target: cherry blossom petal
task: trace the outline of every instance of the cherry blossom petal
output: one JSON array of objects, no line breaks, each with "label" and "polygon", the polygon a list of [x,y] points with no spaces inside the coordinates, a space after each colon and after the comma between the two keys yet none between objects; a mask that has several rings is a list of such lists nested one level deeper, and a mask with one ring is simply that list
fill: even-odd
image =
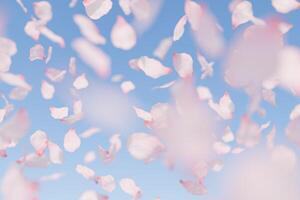
[{"label": "cherry blossom petal", "polygon": [[85,164],[93,162],[96,158],[96,155],[94,151],[90,151],[86,153],[84,157],[84,162]]},{"label": "cherry blossom petal", "polygon": [[133,197],[134,200],[140,199],[142,195],[142,192],[140,188],[136,185],[135,181],[129,178],[124,178],[120,180],[119,184],[123,192],[127,193],[128,194]]},{"label": "cherry blossom petal", "polygon": [[37,1],[39,2],[34,2],[33,5],[34,12],[35,14],[38,18],[46,23],[52,19],[52,9],[51,4],[47,1]]},{"label": "cherry blossom petal", "polygon": [[184,33],[185,29],[185,24],[186,26],[187,19],[186,15],[185,15],[181,17],[177,23],[174,29],[173,34],[173,41],[176,41],[180,39]]},{"label": "cherry blossom petal", "polygon": [[119,0],[119,5],[124,13],[126,15],[130,15],[131,13],[131,0]]},{"label": "cherry blossom petal", "polygon": [[21,87],[15,87],[10,91],[9,96],[9,98],[13,100],[24,100],[27,96],[29,92],[29,90]]},{"label": "cherry blossom petal", "polygon": [[169,38],[165,38],[161,40],[157,48],[154,50],[153,55],[162,60],[166,55],[171,47],[173,42],[171,37],[167,37]]},{"label": "cherry blossom petal", "polygon": [[133,106],[135,112],[137,116],[138,117],[142,119],[146,122],[151,122],[152,120],[152,118],[151,113],[148,112],[140,108],[134,106],[134,108]]},{"label": "cherry blossom petal", "polygon": [[99,19],[105,15],[108,14],[111,9],[113,4],[111,0],[84,0],[83,3],[86,12],[89,17],[94,20],[98,20]]},{"label": "cherry blossom petal", "polygon": [[65,150],[72,153],[76,151],[80,146],[81,144],[81,140],[79,136],[77,134],[75,130],[76,129],[70,129],[66,134],[64,138],[64,146]]},{"label": "cherry blossom petal", "polygon": [[135,86],[133,82],[131,81],[123,81],[121,84],[121,88],[122,92],[126,94],[134,90],[135,88]]},{"label": "cherry blossom petal", "polygon": [[277,12],[285,14],[290,12],[292,11],[300,8],[300,3],[298,1],[294,0],[272,0],[272,6],[274,7]]},{"label": "cherry blossom petal", "polygon": [[202,73],[201,75],[201,79],[205,79],[207,77],[211,77],[213,74],[213,70],[214,72],[213,68],[214,62],[208,62],[204,56],[199,53],[197,55],[197,59],[200,64]]},{"label": "cherry blossom petal", "polygon": [[203,195],[207,193],[207,189],[206,188],[200,180],[198,181],[181,180],[180,179],[180,184],[189,192],[194,195]]},{"label": "cherry blossom petal", "polygon": [[65,175],[62,173],[54,173],[49,175],[43,176],[38,180],[44,182],[50,181],[54,181],[58,180]]},{"label": "cherry blossom petal", "polygon": [[72,45],[74,50],[79,54],[80,58],[96,72],[96,74],[103,78],[109,77],[111,69],[110,71],[111,62],[109,57],[99,48],[98,48],[90,43],[84,39],[81,38],[79,39],[74,40]]},{"label": "cherry blossom petal", "polygon": [[116,185],[114,177],[110,175],[105,175],[107,176],[101,176],[96,178],[97,183],[101,186],[101,188],[107,192],[111,192],[110,193],[114,191],[116,187]]},{"label": "cherry blossom petal", "polygon": [[230,128],[228,125],[225,129],[224,135],[222,136],[222,140],[226,143],[234,141],[235,138],[233,133],[232,132],[231,128]]},{"label": "cherry blossom petal", "polygon": [[0,73],[0,81],[2,81],[7,84],[9,85],[23,88],[29,91],[31,90],[31,86],[26,81],[23,75],[14,74],[10,73],[6,72],[8,73]]},{"label": "cherry blossom petal", "polygon": [[38,156],[39,155],[43,155],[44,152],[48,145],[48,139],[47,135],[44,131],[40,130],[37,130],[31,135],[30,140],[31,144],[35,150]]},{"label": "cherry blossom petal", "polygon": [[55,164],[62,164],[64,160],[64,157],[62,149],[56,144],[50,141],[48,141],[48,145],[49,155],[50,161]]},{"label": "cherry blossom petal", "polygon": [[168,74],[171,73],[172,70],[170,68],[166,67],[157,60],[146,56],[143,56],[137,59],[133,59],[129,61],[129,64],[131,68],[138,69],[142,70],[145,74],[146,75],[154,79],[156,79],[160,78],[160,77]]},{"label": "cherry blossom petal", "polygon": [[193,60],[191,56],[189,54],[185,53],[177,53],[173,54],[173,63],[174,67],[181,78],[184,78],[191,77],[193,73]]},{"label": "cherry blossom petal", "polygon": [[123,50],[128,50],[132,49],[135,45],[137,40],[137,37],[135,31],[131,26],[131,25],[127,23],[127,22],[122,16],[118,16],[115,23],[112,28],[111,33],[111,41],[114,46]]},{"label": "cherry blossom petal", "polygon": [[77,26],[78,26],[81,33],[87,39],[91,42],[95,44],[100,44],[102,45],[106,43],[106,39],[102,36],[94,22],[85,16],[83,15],[77,14],[73,16],[73,19]]},{"label": "cherry blossom petal", "polygon": [[216,104],[212,102],[212,100],[209,101],[209,105],[212,109],[218,113],[220,117],[221,117],[225,120],[231,119],[234,111],[234,105],[231,99],[231,98],[228,93],[225,93],[220,99],[219,104]]},{"label": "cherry blossom petal", "polygon": [[63,48],[65,47],[65,43],[64,38],[54,32],[45,26],[44,26],[40,28],[40,33],[44,35],[46,37],[51,41],[58,44],[59,46]]},{"label": "cherry blossom petal", "polygon": [[37,197],[37,186],[34,182],[27,179],[24,175],[22,169],[15,165],[11,165],[5,173],[2,179],[1,187],[2,197],[6,200],[21,200],[36,199]]},{"label": "cherry blossom petal", "polygon": [[81,174],[83,177],[89,180],[94,180],[95,176],[95,172],[91,169],[83,165],[78,165],[80,164],[76,165],[76,169],[75,167],[77,173]]},{"label": "cherry blossom petal", "polygon": [[248,1],[242,1],[235,5],[234,9],[232,13],[232,24],[234,28],[238,27],[240,25],[248,22],[251,21],[256,24],[263,24],[263,21],[258,19],[254,17],[252,7],[252,3]]},{"label": "cherry blossom petal", "polygon": [[25,13],[29,12],[28,11],[28,10],[24,4],[22,0],[16,0],[16,1],[23,11]]},{"label": "cherry blossom petal", "polygon": [[59,82],[63,80],[65,76],[66,72],[66,70],[62,70],[54,68],[47,68],[45,71],[45,76],[53,82]]},{"label": "cherry blossom petal", "polygon": [[146,162],[152,161],[156,156],[164,150],[164,147],[160,141],[154,136],[144,133],[134,133],[132,134],[131,134],[127,142],[127,149],[131,156],[138,160],[142,160]]},{"label": "cherry blossom petal", "polygon": [[43,79],[41,86],[41,93],[43,98],[47,100],[52,99],[54,95],[55,91],[55,89],[53,85],[48,82],[44,80]]},{"label": "cherry blossom petal", "polygon": [[98,128],[90,128],[86,130],[80,134],[80,137],[85,139],[90,137],[96,134],[102,130]]},{"label": "cherry blossom petal", "polygon": [[36,45],[31,48],[30,49],[30,54],[29,59],[30,61],[41,60],[45,60],[46,56],[45,57],[44,47],[42,45],[38,44]]},{"label": "cherry blossom petal", "polygon": [[55,119],[62,119],[68,116],[69,112],[69,111],[68,107],[51,107],[49,108],[51,116],[52,117]]},{"label": "cherry blossom petal", "polygon": [[75,89],[79,90],[84,89],[88,87],[89,83],[87,79],[85,74],[82,74],[80,75],[74,80],[73,85],[75,88]]},{"label": "cherry blossom petal", "polygon": [[26,110],[24,109],[20,109],[14,116],[3,123],[0,128],[0,150],[4,150],[8,148],[16,146],[20,139],[24,137],[28,130],[30,125],[30,122],[28,114]]},{"label": "cherry blossom petal", "polygon": [[99,194],[96,192],[92,190],[87,190],[85,191],[80,195],[79,200],[108,200],[109,198],[108,196],[104,196]]}]

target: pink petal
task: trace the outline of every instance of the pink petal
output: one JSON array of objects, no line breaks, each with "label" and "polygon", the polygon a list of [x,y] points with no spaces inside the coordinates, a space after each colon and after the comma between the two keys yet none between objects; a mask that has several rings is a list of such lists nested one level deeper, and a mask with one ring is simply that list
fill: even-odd
[{"label": "pink petal", "polygon": [[104,190],[107,192],[111,192],[110,193],[114,191],[116,187],[115,180],[113,176],[109,175],[105,176],[103,176],[97,177],[97,182],[102,188]]},{"label": "pink petal", "polygon": [[29,12],[28,11],[28,10],[24,4],[22,0],[16,0],[16,1],[23,11],[25,13]]},{"label": "pink petal", "polygon": [[128,50],[132,49],[135,45],[137,40],[137,37],[135,31],[131,26],[131,25],[127,23],[127,22],[122,16],[118,16],[115,23],[112,28],[111,35],[111,41],[114,46],[123,50]]},{"label": "pink petal", "polygon": [[79,200],[108,200],[109,198],[108,196],[104,196],[99,194],[96,192],[92,190],[87,190],[83,192],[80,197]]},{"label": "pink petal", "polygon": [[119,0],[119,5],[124,13],[126,15],[130,15],[131,13],[131,0]]},{"label": "pink petal", "polygon": [[37,155],[43,155],[44,152],[48,145],[48,139],[47,135],[44,131],[40,130],[37,130],[31,135],[30,140],[31,144],[35,150]]},{"label": "pink petal", "polygon": [[96,72],[96,74],[103,78],[109,77],[111,69],[110,71],[111,62],[109,57],[100,49],[90,43],[84,39],[81,38],[79,39],[74,40],[72,45],[74,50],[79,54],[80,58]]},{"label": "pink petal", "polygon": [[45,60],[46,65],[49,61],[50,61],[52,56],[53,48],[52,46],[49,46],[47,56]]},{"label": "pink petal", "polygon": [[173,54],[173,63],[174,67],[176,70],[178,74],[181,78],[187,78],[192,76],[193,72],[193,60],[191,56],[189,54],[185,53],[177,53]]},{"label": "pink petal", "polygon": [[49,157],[51,162],[55,164],[62,164],[64,159],[64,157],[62,149],[56,144],[50,141],[48,141]]},{"label": "pink petal", "polygon": [[31,48],[30,49],[30,54],[29,59],[30,61],[41,60],[45,60],[46,56],[45,57],[44,47],[42,45],[38,44],[36,45]]},{"label": "pink petal", "polygon": [[10,73],[0,73],[0,81],[2,81],[7,84],[9,85],[23,88],[29,91],[31,90],[31,86],[27,83],[24,77],[25,76],[19,75],[18,75]]},{"label": "pink petal", "polygon": [[160,77],[168,74],[172,71],[170,68],[166,67],[163,65],[157,60],[146,56],[142,56],[141,58],[135,59],[130,60],[129,63],[130,67],[135,68],[133,69],[138,69],[142,70],[145,74],[146,75],[154,79],[160,78]]},{"label": "pink petal", "polygon": [[65,175],[62,173],[54,173],[49,175],[43,176],[38,180],[44,182],[50,181],[54,181],[58,180]]},{"label": "pink petal", "polygon": [[121,84],[121,88],[122,92],[126,94],[134,90],[135,88],[135,86],[133,82],[131,81],[123,81]]},{"label": "pink petal", "polygon": [[95,161],[96,157],[96,155],[94,151],[91,151],[87,152],[84,156],[84,162],[85,164],[90,163],[94,161]]},{"label": "pink petal", "polygon": [[11,58],[10,56],[6,54],[0,53],[0,72],[8,72],[12,63]]},{"label": "pink petal", "polygon": [[106,39],[102,36],[94,22],[85,16],[83,15],[77,14],[73,16],[73,19],[75,23],[78,27],[82,35],[91,42],[95,44],[100,44],[102,45],[106,43]]},{"label": "pink petal", "polygon": [[134,106],[134,108],[133,106],[135,112],[137,116],[138,117],[142,119],[146,122],[151,122],[152,120],[152,118],[151,113],[148,112],[140,108]]},{"label": "pink petal", "polygon": [[300,5],[300,3],[298,1],[294,0],[272,0],[272,5],[275,9],[277,12],[285,14],[297,9],[299,9]]},{"label": "pink petal", "polygon": [[208,62],[204,56],[202,56],[199,52],[197,55],[197,59],[201,67],[202,74],[201,75],[201,79],[205,79],[208,75],[210,78],[213,74],[213,70],[214,72],[213,68],[214,62]]},{"label": "pink petal", "polygon": [[62,70],[54,68],[47,68],[45,71],[45,76],[53,82],[59,82],[63,80],[65,76],[66,72],[66,70]]},{"label": "pink petal", "polygon": [[241,123],[236,135],[236,139],[239,145],[240,144],[244,145],[247,147],[252,147],[259,143],[261,132],[261,130],[257,123],[253,122],[248,116],[243,116],[241,120]]},{"label": "pink petal", "polygon": [[12,89],[9,94],[9,98],[13,100],[24,100],[27,96],[29,92],[30,91],[25,88],[20,87],[16,87]]},{"label": "pink petal", "polygon": [[140,188],[136,185],[135,181],[129,178],[124,178],[120,180],[119,184],[123,192],[124,192],[130,195],[135,200],[140,199],[142,195],[142,192]]},{"label": "pink petal", "polygon": [[87,79],[85,74],[82,74],[80,75],[74,80],[73,85],[75,88],[75,89],[79,90],[84,89],[88,87],[89,83]]},{"label": "pink petal", "polygon": [[95,176],[95,172],[91,169],[85,166],[81,165],[77,164],[79,165],[76,165],[76,172],[80,174],[85,178],[89,180],[94,180]]},{"label": "pink petal", "polygon": [[67,110],[69,110],[68,107],[51,107],[49,108],[51,116],[52,117],[55,119],[62,119],[68,116],[69,111]]},{"label": "pink petal", "polygon": [[80,137],[85,139],[90,137],[96,134],[101,131],[99,128],[90,128],[86,130],[80,134]]},{"label": "pink petal", "polygon": [[201,101],[211,100],[213,98],[209,88],[208,87],[200,86],[198,87],[197,88],[197,92],[198,96]]},{"label": "pink petal", "polygon": [[64,138],[64,146],[65,150],[72,153],[76,151],[79,148],[81,144],[81,140],[79,136],[77,134],[75,130],[76,129],[69,129]]},{"label": "pink petal", "polygon": [[290,116],[290,120],[293,120],[299,117],[300,115],[300,104],[299,104],[295,106],[291,112],[289,118]]},{"label": "pink petal", "polygon": [[171,37],[167,37],[169,38],[165,38],[161,40],[157,48],[154,50],[153,55],[162,60],[163,60],[166,55],[171,47],[173,42]]},{"label": "pink petal", "polygon": [[228,93],[225,93],[221,98],[218,104],[213,103],[211,99],[209,102],[209,105],[212,109],[218,113],[220,117],[221,117],[225,120],[231,119],[234,111],[234,105],[231,99],[231,98]]},{"label": "pink petal", "polygon": [[15,55],[17,52],[17,48],[16,43],[12,40],[8,38],[2,37],[0,37],[0,53],[7,54],[5,55],[11,56]]},{"label": "pink petal", "polygon": [[131,134],[127,142],[127,149],[131,156],[138,160],[142,160],[146,162],[148,162],[152,160],[160,153],[164,150],[164,147],[160,141],[154,136],[144,133],[135,133]]},{"label": "pink petal", "polygon": [[41,93],[43,98],[48,100],[53,98],[55,91],[55,89],[53,85],[44,80],[43,79],[41,86]]},{"label": "pink petal", "polygon": [[40,33],[44,35],[46,37],[53,42],[58,44],[59,46],[63,48],[64,46],[65,48],[65,43],[64,38],[54,32],[45,26],[44,26],[40,28]]},{"label": "pink petal", "polygon": [[52,19],[52,9],[51,4],[47,1],[40,1],[38,2],[34,2],[33,5],[34,12],[35,14],[38,18],[46,23]]},{"label": "pink petal", "polygon": [[83,4],[85,8],[87,14],[91,19],[95,20],[99,19],[103,16],[107,14],[108,14],[112,7],[112,3],[113,4],[111,0],[83,0]]},{"label": "pink petal", "polygon": [[203,195],[207,193],[207,190],[205,186],[203,185],[202,181],[198,180],[200,181],[194,181],[196,182],[192,181],[184,180],[180,180],[180,184],[189,192],[194,195]]},{"label": "pink petal", "polygon": [[228,125],[225,129],[224,135],[222,136],[222,140],[226,143],[234,141],[234,134],[233,134],[231,129]]},{"label": "pink petal", "polygon": [[180,39],[184,33],[185,29],[185,24],[186,26],[187,19],[186,15],[185,15],[181,17],[177,23],[174,29],[173,34],[173,41],[176,41]]}]

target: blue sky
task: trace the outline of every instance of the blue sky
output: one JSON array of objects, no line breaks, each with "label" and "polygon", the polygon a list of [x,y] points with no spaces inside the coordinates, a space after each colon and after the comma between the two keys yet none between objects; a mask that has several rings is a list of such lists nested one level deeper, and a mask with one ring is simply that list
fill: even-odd
[{"label": "blue sky", "polygon": [[[51,139],[62,146],[63,142],[63,136],[70,127],[60,123],[50,117],[48,107],[53,105],[62,107],[66,101],[62,98],[56,98],[47,102],[42,99],[39,91],[40,83],[44,78],[43,74],[46,67],[67,68],[70,56],[76,56],[70,45],[73,39],[81,35],[72,18],[73,14],[78,13],[85,14],[83,5],[79,2],[75,8],[68,8],[69,0],[50,0],[54,15],[48,26],[53,30],[64,37],[66,42],[66,48],[62,49],[41,36],[39,42],[46,47],[50,45],[54,47],[51,62],[46,65],[42,62],[29,62],[29,48],[37,43],[24,34],[24,26],[29,19],[32,12],[32,0],[23,0],[29,11],[30,15],[25,15],[21,9],[14,0],[0,0],[0,12],[7,14],[8,23],[5,36],[17,42],[18,52],[13,58],[11,72],[24,74],[29,83],[33,85],[33,90],[23,102],[13,102],[17,108],[24,107],[28,109],[32,123],[30,134],[39,128],[46,131]],[[94,21],[108,41],[102,49],[111,56],[113,74],[121,73],[128,79],[136,83],[137,88],[132,94],[138,101],[138,105],[148,110],[157,102],[165,102],[169,100],[169,92],[165,90],[152,90],[151,88],[178,78],[176,73],[154,80],[142,74],[129,68],[127,60],[145,55],[151,56],[161,39],[171,36],[175,25],[184,12],[183,8],[184,0],[165,0],[158,18],[151,28],[138,38],[138,44],[130,51],[125,51],[114,48],[109,40],[110,31],[118,14],[124,16],[116,0],[110,13],[99,20]],[[178,179],[188,176],[179,170],[171,171],[167,170],[160,159],[148,164],[133,159],[126,150],[124,142],[122,151],[118,154],[116,159],[111,165],[104,165],[99,158],[89,166],[100,175],[112,174],[117,180],[124,177],[132,177],[144,191],[142,199],[151,200],[158,196],[163,200],[179,200],[212,199],[220,192],[218,181],[222,174],[211,173],[207,179],[207,183],[209,191],[208,195],[201,197],[194,196],[186,192],[180,185]],[[93,189],[105,195],[99,186],[86,180],[74,171],[76,164],[82,163],[84,154],[90,150],[96,150],[99,143],[107,147],[110,134],[114,132],[114,129],[107,129],[92,138],[85,140],[76,154],[65,153],[65,163],[61,165],[52,165],[45,169],[26,169],[26,175],[33,178],[57,172],[63,172],[67,175],[58,181],[44,183],[41,187],[40,200],[69,200],[78,199],[81,193],[87,189]],[[216,61],[214,77],[204,80],[200,80],[200,67],[196,60],[196,48],[191,38],[190,32],[186,31],[181,39],[172,46],[163,62],[167,66],[172,66],[172,54],[176,52],[186,52],[192,55],[194,60],[195,79],[197,85],[209,86],[216,100],[223,95],[225,91],[229,92],[236,106],[235,117],[230,123],[233,129],[236,130],[240,118],[246,110],[248,98],[242,91],[229,87],[222,79],[221,60]],[[276,108],[263,102],[263,106],[268,110],[265,118],[256,118],[260,122],[272,121],[277,126],[278,132],[277,143],[287,143],[284,134],[284,129],[289,119],[289,113],[295,104],[299,103],[299,98],[294,97],[288,92],[277,88],[277,104]],[[287,35],[288,43],[298,46],[300,45],[300,28],[297,24],[300,18],[300,12],[296,11],[284,16],[279,16],[272,7],[270,0],[252,0],[255,16],[264,18],[275,14],[295,25]],[[235,35],[231,27],[231,15],[227,8],[229,0],[207,0],[202,2],[206,3],[224,29],[224,34],[228,42]],[[18,158],[25,152],[29,153],[33,150],[30,145],[28,136],[23,139],[17,147],[8,151],[8,158],[0,159],[0,177],[2,177],[5,170]],[[77,58],[78,71],[86,73],[90,79],[98,79],[91,69]],[[141,120],[134,124],[121,136],[125,142],[126,134],[135,131],[147,131]],[[109,195],[112,200],[131,199],[118,188],[115,192]],[[75,128],[80,132],[91,126],[88,121],[84,121],[76,124]],[[0,83],[0,90],[4,92],[10,91],[8,87]],[[224,158],[229,162],[233,158]],[[243,29],[247,24],[238,28]],[[99,80],[99,84],[103,84],[103,81]],[[296,149],[294,145],[288,144],[292,147]]]}]

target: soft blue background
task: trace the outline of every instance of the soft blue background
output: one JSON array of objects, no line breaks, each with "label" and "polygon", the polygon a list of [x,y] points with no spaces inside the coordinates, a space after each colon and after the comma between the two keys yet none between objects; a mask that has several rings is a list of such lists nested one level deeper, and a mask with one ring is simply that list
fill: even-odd
[{"label": "soft blue background", "polygon": [[[20,102],[13,102],[18,107],[27,107],[32,121],[31,133],[38,129],[42,129],[48,133],[50,138],[62,147],[63,137],[69,127],[58,122],[49,116],[48,106],[65,106],[65,101],[59,97],[49,101],[42,100],[39,88],[41,80],[45,79],[43,74],[46,67],[67,68],[70,56],[77,56],[70,46],[71,41],[80,35],[78,28],[73,22],[72,15],[76,13],[86,14],[80,0],[74,9],[68,7],[69,0],[50,0],[53,8],[54,17],[48,26],[53,30],[64,37],[66,42],[66,48],[62,49],[42,36],[38,41],[46,47],[50,45],[54,47],[51,62],[46,65],[42,62],[37,61],[31,63],[28,58],[30,47],[37,43],[24,34],[24,26],[32,14],[32,0],[23,0],[30,13],[26,16],[14,0],[0,0],[0,11],[6,14],[8,19],[6,36],[17,42],[18,52],[13,58],[11,72],[24,74],[29,83],[33,85],[33,90],[25,100]],[[114,48],[109,40],[110,31],[117,15],[124,15],[115,0],[114,5],[110,13],[95,22],[109,42],[101,48],[111,56],[113,74],[120,73],[137,84],[137,89],[131,94],[137,98],[141,107],[148,109],[157,102],[169,100],[169,94],[167,90],[152,90],[151,88],[167,82],[177,78],[176,73],[156,80],[146,77],[140,72],[131,70],[127,64],[129,59],[145,55],[151,56],[161,39],[172,35],[175,24],[184,13],[183,8],[184,0],[165,0],[158,18],[151,28],[140,37],[135,48],[130,51],[124,51]],[[222,174],[211,173],[206,180],[209,191],[209,195],[202,197],[197,197],[190,194],[181,187],[178,180],[186,176],[177,170],[173,171],[167,170],[159,159],[147,165],[130,157],[126,150],[124,141],[123,150],[117,155],[117,159],[111,165],[104,165],[99,158],[89,166],[96,171],[98,175],[112,174],[117,180],[124,177],[132,177],[143,190],[143,199],[150,200],[158,196],[163,200],[178,200],[211,199],[221,193],[218,181]],[[65,165],[52,165],[46,169],[27,169],[26,174],[30,177],[34,178],[56,172],[63,172],[67,175],[58,181],[44,183],[41,187],[40,200],[76,200],[85,189],[94,189],[100,193],[105,194],[100,187],[86,180],[74,171],[76,164],[83,163],[83,155],[90,150],[96,150],[99,143],[107,148],[109,136],[115,130],[104,130],[98,135],[84,141],[80,149],[74,154],[65,153]],[[220,62],[216,61],[214,77],[200,81],[200,67],[196,59],[196,49],[191,39],[188,25],[185,34],[178,42],[174,43],[163,62],[167,66],[172,66],[172,53],[177,52],[186,52],[193,55],[196,84],[200,85],[209,86],[216,100],[228,90],[236,106],[235,118],[230,123],[235,131],[240,118],[245,111],[248,100],[246,95],[241,91],[231,88],[223,81]],[[263,103],[268,112],[265,118],[256,118],[261,123],[270,120],[278,127],[277,143],[287,143],[284,134],[284,129],[288,121],[289,111],[299,102],[299,98],[294,97],[288,92],[281,90],[277,90],[277,104],[275,108],[267,104]],[[224,30],[224,34],[227,40],[231,39],[234,33],[231,27],[231,16],[227,8],[229,0],[207,0],[203,1],[216,16]],[[11,164],[24,153],[28,153],[32,151],[29,141],[29,137],[25,137],[16,148],[10,149],[8,158],[0,158],[0,178]],[[287,35],[288,43],[300,46],[300,29],[299,25],[300,11],[295,11],[285,16],[278,15],[295,26]],[[266,17],[277,13],[272,7],[270,0],[252,0],[254,13],[258,17]],[[78,72],[87,72],[88,78],[97,79],[96,75],[77,58]],[[115,192],[109,195],[112,200],[131,199],[125,194],[118,187]],[[146,131],[141,120],[132,126],[130,131]],[[84,121],[75,126],[78,132],[82,131],[91,126]],[[0,90],[6,93],[10,88],[0,83]],[[121,137],[126,140],[126,133]],[[243,29],[247,24],[238,28]],[[225,159],[229,162],[232,158]],[[297,150],[294,145],[290,145]]]}]

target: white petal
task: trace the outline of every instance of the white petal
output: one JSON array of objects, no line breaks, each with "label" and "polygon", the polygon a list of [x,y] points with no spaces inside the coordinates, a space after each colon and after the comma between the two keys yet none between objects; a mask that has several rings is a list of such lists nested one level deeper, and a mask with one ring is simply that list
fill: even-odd
[{"label": "white petal", "polygon": [[173,34],[173,41],[176,41],[180,39],[184,33],[185,29],[185,26],[187,21],[187,17],[185,15],[181,17],[177,23],[174,29]]},{"label": "white petal", "polygon": [[102,45],[106,43],[106,39],[102,36],[94,22],[85,16],[83,15],[77,14],[73,16],[73,19],[76,24],[79,28],[82,35],[85,37],[91,42],[95,44],[102,44]]},{"label": "white petal", "polygon": [[66,134],[64,138],[64,147],[66,151],[71,152],[71,153],[76,151],[80,146],[81,144],[81,140],[79,136],[77,134],[75,130],[76,129],[69,129],[69,130]]},{"label": "white petal", "polygon": [[122,190],[126,193],[133,197],[134,200],[135,200],[139,199],[142,195],[142,192],[140,188],[136,185],[135,181],[129,178],[124,178],[122,179],[121,179],[119,183]]},{"label": "white petal", "polygon": [[47,68],[45,71],[45,76],[51,80],[53,82],[59,82],[63,80],[65,76],[66,72],[66,70],[62,70],[54,68]]},{"label": "white petal", "polygon": [[297,105],[293,108],[293,109],[290,114],[290,120],[293,120],[299,117],[300,115],[300,104],[299,104]]},{"label": "white petal", "polygon": [[31,134],[30,141],[32,146],[33,146],[35,150],[38,155],[42,155],[47,147],[48,145],[48,139],[47,135],[44,131],[40,130],[35,131],[32,135]]},{"label": "white petal", "polygon": [[188,54],[186,53],[177,53],[173,54],[173,64],[177,72],[181,78],[184,78],[191,77],[193,73],[193,61],[192,57]]},{"label": "white petal", "polygon": [[34,2],[33,5],[34,12],[37,17],[41,20],[45,22],[47,22],[51,20],[52,18],[52,9],[51,4],[47,1],[40,1],[38,2]]},{"label": "white petal", "polygon": [[93,180],[95,177],[95,172],[91,169],[85,166],[81,165],[76,165],[76,172],[80,174],[85,178],[89,180]]},{"label": "white petal", "polygon": [[68,116],[68,107],[51,107],[49,108],[51,116],[55,119],[62,119]]},{"label": "white petal", "polygon": [[80,90],[88,87],[89,83],[87,79],[85,74],[81,74],[83,75],[79,75],[75,80],[73,83],[73,86],[76,88],[74,89]]},{"label": "white petal", "polygon": [[48,141],[48,145],[50,161],[55,164],[62,164],[64,159],[63,152],[61,148],[56,144],[50,141]]},{"label": "white petal", "polygon": [[43,98],[48,100],[53,98],[55,91],[55,89],[53,85],[44,80],[43,79],[41,86],[41,93]]},{"label": "white petal", "polygon": [[121,86],[122,92],[126,94],[129,93],[129,92],[134,90],[135,88],[135,86],[133,82],[131,81],[123,81],[121,84]]},{"label": "white petal", "polygon": [[83,39],[77,39],[73,41],[72,46],[75,51],[79,54],[80,58],[96,72],[96,74],[103,78],[109,77],[111,69],[110,71],[111,62],[109,57],[99,48],[98,48],[87,41]]},{"label": "white petal", "polygon": [[163,58],[164,60],[164,58],[171,47],[173,42],[171,37],[167,37],[169,38],[165,38],[161,40],[157,48],[154,50],[153,55],[162,60]]},{"label": "white petal", "polygon": [[171,71],[171,69],[162,65],[159,61],[152,58],[150,58],[146,56],[142,56],[141,58],[135,59],[130,60],[129,63],[130,67],[135,68],[133,69],[138,69],[142,70],[145,74],[146,75],[154,79],[160,78],[162,76],[169,74]]},{"label": "white petal", "polygon": [[97,177],[97,181],[98,183],[102,188],[104,190],[108,192],[113,192],[115,190],[116,186],[114,177],[110,175],[105,176]]},{"label": "white petal", "polygon": [[272,0],[272,5],[276,10],[278,12],[285,14],[290,12],[296,9],[299,9],[300,5],[300,3],[298,1],[294,0]]},{"label": "white petal", "polygon": [[117,48],[123,49],[124,50],[128,50],[132,49],[135,45],[137,40],[137,37],[135,31],[131,26],[131,25],[127,23],[127,22],[122,16],[118,16],[115,23],[112,28],[111,35],[111,40],[113,45]]},{"label": "white petal", "polygon": [[158,139],[154,136],[144,133],[133,133],[135,134],[131,134],[127,142],[127,149],[131,156],[138,160],[142,160],[146,162],[153,160],[157,155],[163,151],[164,147]]},{"label": "white petal", "polygon": [[107,14],[108,14],[112,7],[112,1],[110,0],[84,0],[83,3],[84,6],[87,14],[90,18],[95,20],[99,19],[103,16]]},{"label": "white petal", "polygon": [[42,45],[38,44],[36,45],[31,48],[30,49],[30,54],[29,59],[30,61],[41,60],[45,60],[45,56],[44,47]]}]

